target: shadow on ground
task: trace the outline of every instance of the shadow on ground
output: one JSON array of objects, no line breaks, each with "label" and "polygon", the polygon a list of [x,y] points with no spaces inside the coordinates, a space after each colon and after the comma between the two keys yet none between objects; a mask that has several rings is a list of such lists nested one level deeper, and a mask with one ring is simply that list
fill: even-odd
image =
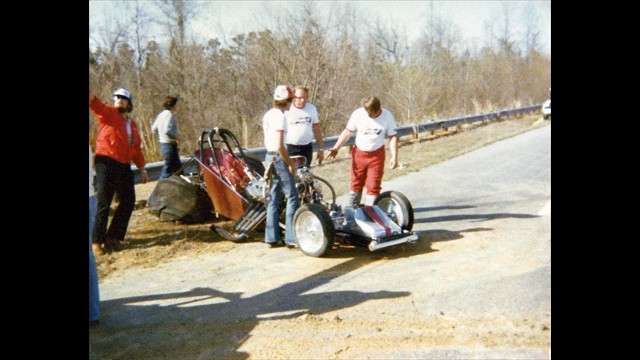
[{"label": "shadow on ground", "polygon": [[409,296],[409,292],[378,291],[374,292],[346,291],[333,291],[311,294],[306,294],[311,290],[359,268],[369,261],[357,257],[298,281],[286,284],[267,292],[246,298],[242,298],[242,293],[227,293],[211,288],[195,288],[189,291],[124,298],[101,302],[102,321],[99,327],[90,330],[90,351],[93,358],[132,359],[219,358],[246,359],[252,355],[237,350],[250,335],[251,331],[259,322],[281,319],[299,319],[303,321],[313,321],[313,316],[358,305],[368,301]]}]

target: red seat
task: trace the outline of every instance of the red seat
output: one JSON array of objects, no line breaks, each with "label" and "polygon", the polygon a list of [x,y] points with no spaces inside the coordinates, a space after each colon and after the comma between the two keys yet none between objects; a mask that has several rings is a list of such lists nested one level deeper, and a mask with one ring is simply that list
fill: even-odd
[{"label": "red seat", "polygon": [[234,187],[236,191],[240,193],[250,180],[244,170],[244,165],[242,161],[237,159],[229,151],[219,148],[214,149],[220,170],[220,174],[218,174],[218,167],[211,157],[210,154],[210,148],[205,150],[206,159],[209,159],[207,166],[215,173],[221,176],[230,184]]}]

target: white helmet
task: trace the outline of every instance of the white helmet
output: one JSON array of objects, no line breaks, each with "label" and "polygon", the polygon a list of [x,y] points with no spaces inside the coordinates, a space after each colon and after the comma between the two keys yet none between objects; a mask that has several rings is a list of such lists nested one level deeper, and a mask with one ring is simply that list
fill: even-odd
[{"label": "white helmet", "polygon": [[114,97],[117,95],[123,96],[127,98],[130,103],[132,103],[132,97],[129,91],[123,88],[119,88],[114,92],[112,96]]}]

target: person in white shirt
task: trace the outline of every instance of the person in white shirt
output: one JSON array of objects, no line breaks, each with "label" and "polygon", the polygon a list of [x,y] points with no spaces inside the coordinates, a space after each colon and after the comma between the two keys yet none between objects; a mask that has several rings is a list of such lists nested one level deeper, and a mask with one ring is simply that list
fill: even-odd
[{"label": "person in white shirt", "polygon": [[158,114],[151,128],[152,132],[157,132],[159,139],[160,151],[164,161],[162,172],[160,178],[166,178],[177,172],[181,168],[182,164],[180,160],[178,144],[178,128],[176,119],[174,114],[177,109],[178,98],[174,96],[167,96],[163,104],[164,110]]},{"label": "person in white shirt", "polygon": [[297,86],[294,92],[294,96],[291,107],[285,113],[287,121],[287,131],[286,144],[287,150],[290,156],[299,155],[305,156],[308,166],[312,163],[313,146],[312,142],[314,138],[318,147],[317,156],[318,163],[321,164],[324,158],[324,143],[317,109],[312,103],[308,102],[309,89],[305,86]]},{"label": "person in white shirt", "polygon": [[262,122],[266,152],[265,161],[266,172],[270,173],[271,183],[267,208],[265,236],[265,242],[274,247],[282,243],[279,225],[279,207],[282,202],[283,192],[286,197],[285,246],[290,247],[296,246],[293,234],[293,217],[300,203],[294,177],[294,165],[284,144],[287,130],[284,112],[290,107],[293,94],[288,86],[280,85],[274,90],[273,101],[274,107],[264,114]]},{"label": "person in white shirt", "polygon": [[392,170],[398,166],[397,155],[398,143],[394,116],[391,112],[381,107],[381,101],[376,97],[368,97],[362,101],[363,107],[359,108],[352,113],[345,129],[340,135],[334,147],[329,151],[328,160],[333,160],[337,154],[338,150],[349,140],[353,133],[356,133],[355,144],[352,151],[350,190],[350,205],[357,206],[360,202],[362,195],[363,187],[368,188],[364,203],[366,205],[372,205],[376,197],[380,194],[382,178],[384,174],[385,154],[385,141],[388,137],[390,154],[389,166]]}]

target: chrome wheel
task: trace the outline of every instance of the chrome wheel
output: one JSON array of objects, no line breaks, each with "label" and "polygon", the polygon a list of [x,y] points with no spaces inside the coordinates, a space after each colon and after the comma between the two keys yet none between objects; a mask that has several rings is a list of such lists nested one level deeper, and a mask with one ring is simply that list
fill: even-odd
[{"label": "chrome wheel", "polygon": [[412,206],[408,199],[404,195],[399,192],[393,191],[389,191],[381,194],[374,200],[374,205],[378,206],[387,216],[403,229],[411,231],[414,223],[414,215]]},{"label": "chrome wheel", "polygon": [[319,257],[325,255],[333,246],[335,235],[335,231],[332,220],[324,207],[317,204],[310,203],[302,205],[296,212],[293,223],[294,235],[298,246],[303,253],[310,256]]}]

